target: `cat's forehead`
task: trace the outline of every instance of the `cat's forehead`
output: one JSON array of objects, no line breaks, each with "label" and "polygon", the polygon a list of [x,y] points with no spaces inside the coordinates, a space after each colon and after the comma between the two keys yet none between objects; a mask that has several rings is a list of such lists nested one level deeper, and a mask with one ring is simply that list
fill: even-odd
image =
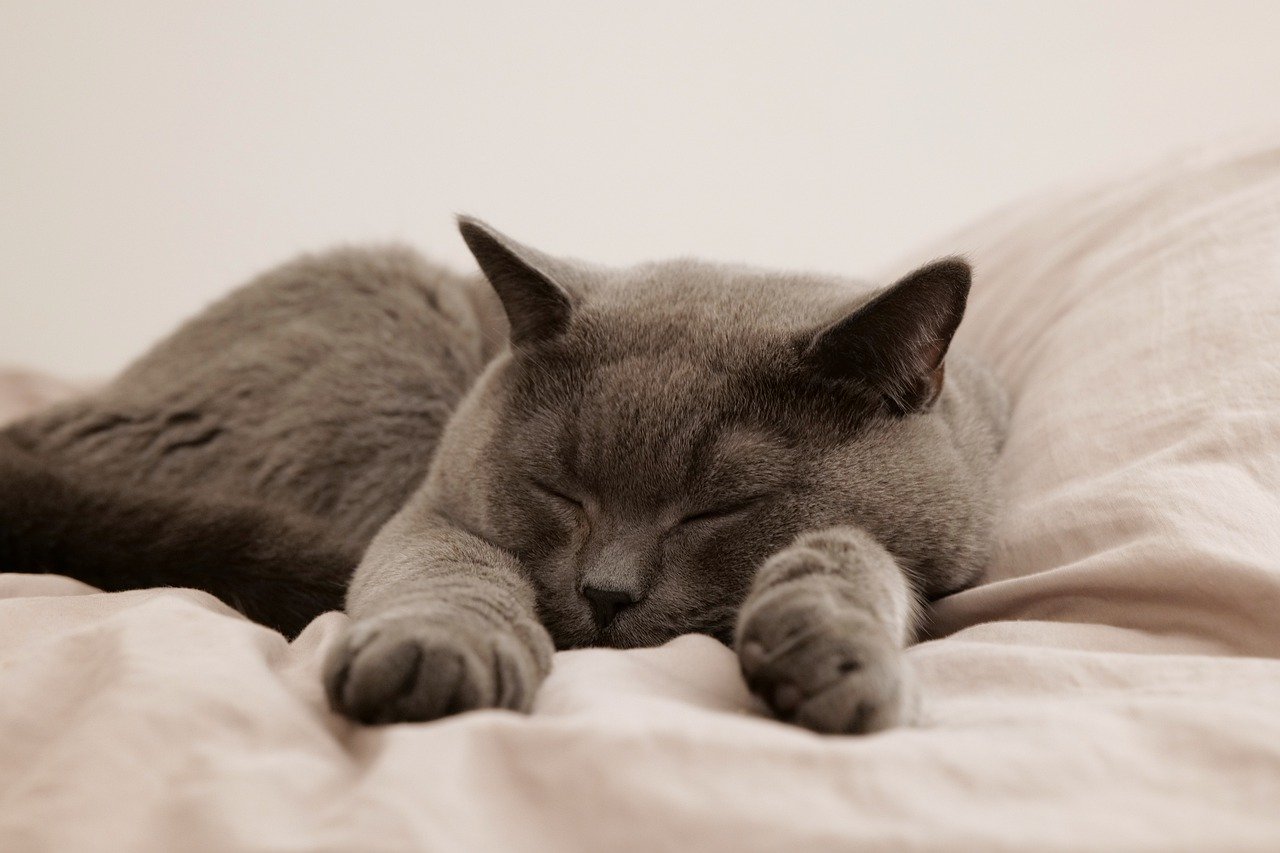
[{"label": "cat's forehead", "polygon": [[689,259],[678,259],[598,272],[580,291],[566,344],[583,363],[674,354],[710,365],[745,367],[775,358],[780,346],[806,332],[816,330],[867,297],[871,289],[859,283],[816,274],[777,271]]},{"label": "cat's forehead", "polygon": [[520,368],[519,392],[529,410],[557,409],[576,418],[609,424],[614,433],[627,427],[640,435],[658,435],[677,428],[726,418],[742,396],[740,374],[716,363],[673,348],[631,348],[616,340],[613,347],[601,344],[569,345],[553,354],[551,360],[535,359]]},{"label": "cat's forehead", "polygon": [[796,384],[795,373],[806,340],[853,305],[866,299],[869,289],[849,281],[812,274],[780,272],[694,260],[653,262],[627,269],[595,271],[592,281],[577,280],[575,305],[565,332],[536,348],[520,353],[511,365],[517,410],[554,415],[555,423],[573,426],[581,445],[626,456],[687,449],[736,426],[763,427],[767,433],[788,433],[797,417],[805,418],[807,397]]},{"label": "cat's forehead", "polygon": [[674,314],[703,317],[727,325],[740,324],[755,325],[768,320],[774,325],[805,325],[818,321],[867,290],[867,286],[836,277],[813,273],[775,270],[688,258],[652,262],[621,269],[602,277],[586,301],[587,305],[640,318],[646,315],[667,316]]},{"label": "cat's forehead", "polygon": [[563,377],[558,395],[537,395],[535,404],[526,408],[517,432],[527,439],[522,445],[541,448],[545,462],[606,494],[646,497],[677,493],[693,483],[742,471],[755,460],[774,458],[787,441],[755,416],[734,377],[706,370],[703,366],[674,356],[664,359],[631,358],[595,365]]}]

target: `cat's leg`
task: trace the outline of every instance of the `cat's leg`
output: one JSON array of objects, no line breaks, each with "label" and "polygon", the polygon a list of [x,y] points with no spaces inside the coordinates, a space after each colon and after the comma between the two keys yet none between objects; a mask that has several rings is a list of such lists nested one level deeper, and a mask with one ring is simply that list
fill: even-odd
[{"label": "cat's leg", "polygon": [[24,449],[0,432],[0,571],[62,574],[110,591],[159,586],[182,586],[208,591],[252,619],[293,636],[318,614],[341,607],[343,594],[358,555],[333,538],[321,522],[256,500],[224,498],[171,489],[161,490],[122,484],[105,477],[72,476]]},{"label": "cat's leg", "polygon": [[916,603],[908,581],[895,559],[865,530],[844,526],[801,535],[794,543],[771,558],[760,570],[739,615],[735,643],[746,682],[780,717],[824,733],[861,733],[877,731],[912,720],[917,702],[914,684],[902,651],[911,638],[916,620]]},{"label": "cat's leg", "polygon": [[375,538],[353,579],[346,606],[353,621],[329,653],[323,677],[332,709],[360,722],[377,723],[430,720],[458,712],[482,708],[528,709],[539,684],[549,671],[554,645],[536,615],[534,591],[517,559],[430,512],[414,511],[412,506],[392,520]]}]

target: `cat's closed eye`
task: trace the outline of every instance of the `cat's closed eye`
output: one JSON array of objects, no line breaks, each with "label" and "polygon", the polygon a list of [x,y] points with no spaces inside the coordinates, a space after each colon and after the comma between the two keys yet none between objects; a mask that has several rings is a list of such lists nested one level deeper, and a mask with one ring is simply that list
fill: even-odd
[{"label": "cat's closed eye", "polygon": [[682,525],[693,525],[725,520],[738,516],[757,505],[769,496],[761,494],[691,513],[682,517],[678,523]]},{"label": "cat's closed eye", "polygon": [[554,500],[566,506],[579,510],[584,510],[585,508],[582,502],[549,485],[543,481],[536,478],[531,478],[530,482],[538,491],[550,497]]}]

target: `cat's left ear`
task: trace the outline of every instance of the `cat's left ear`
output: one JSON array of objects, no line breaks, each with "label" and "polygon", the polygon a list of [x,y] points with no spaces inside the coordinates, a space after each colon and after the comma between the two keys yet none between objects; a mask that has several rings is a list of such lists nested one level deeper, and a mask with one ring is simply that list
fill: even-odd
[{"label": "cat's left ear", "polygon": [[561,263],[554,258],[520,243],[473,217],[458,216],[458,224],[461,235],[500,299],[510,324],[512,343],[517,346],[533,345],[557,337],[568,325],[575,300],[561,282],[567,277]]},{"label": "cat's left ear", "polygon": [[817,333],[804,349],[804,359],[825,377],[837,381],[854,381],[879,393],[890,411],[900,415],[927,409],[942,391],[944,376],[944,356],[962,319],[971,283],[971,268],[962,258],[947,258],[920,268],[874,297],[871,301]]}]

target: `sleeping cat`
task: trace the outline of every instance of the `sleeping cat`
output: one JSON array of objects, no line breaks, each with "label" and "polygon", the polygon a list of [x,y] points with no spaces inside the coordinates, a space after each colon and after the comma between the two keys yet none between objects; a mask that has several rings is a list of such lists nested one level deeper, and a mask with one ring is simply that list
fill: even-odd
[{"label": "sleeping cat", "polygon": [[654,645],[686,632],[705,632],[735,646],[747,684],[781,717],[823,732],[872,732],[911,718],[915,691],[901,649],[911,640],[922,603],[973,584],[990,552],[993,466],[1007,418],[1003,394],[982,367],[947,350],[965,307],[971,271],[960,259],[938,261],[877,292],[832,278],[680,260],[613,270],[544,254],[464,217],[460,229],[486,278],[455,275],[403,249],[345,250],[299,259],[267,273],[184,325],[98,393],[39,413],[0,431],[0,568],[71,575],[108,590],[167,585],[205,589],[258,621],[293,635],[318,614],[345,604],[352,620],[329,653],[323,679],[334,710],[366,723],[428,720],[478,707],[527,709],[557,647]]}]

